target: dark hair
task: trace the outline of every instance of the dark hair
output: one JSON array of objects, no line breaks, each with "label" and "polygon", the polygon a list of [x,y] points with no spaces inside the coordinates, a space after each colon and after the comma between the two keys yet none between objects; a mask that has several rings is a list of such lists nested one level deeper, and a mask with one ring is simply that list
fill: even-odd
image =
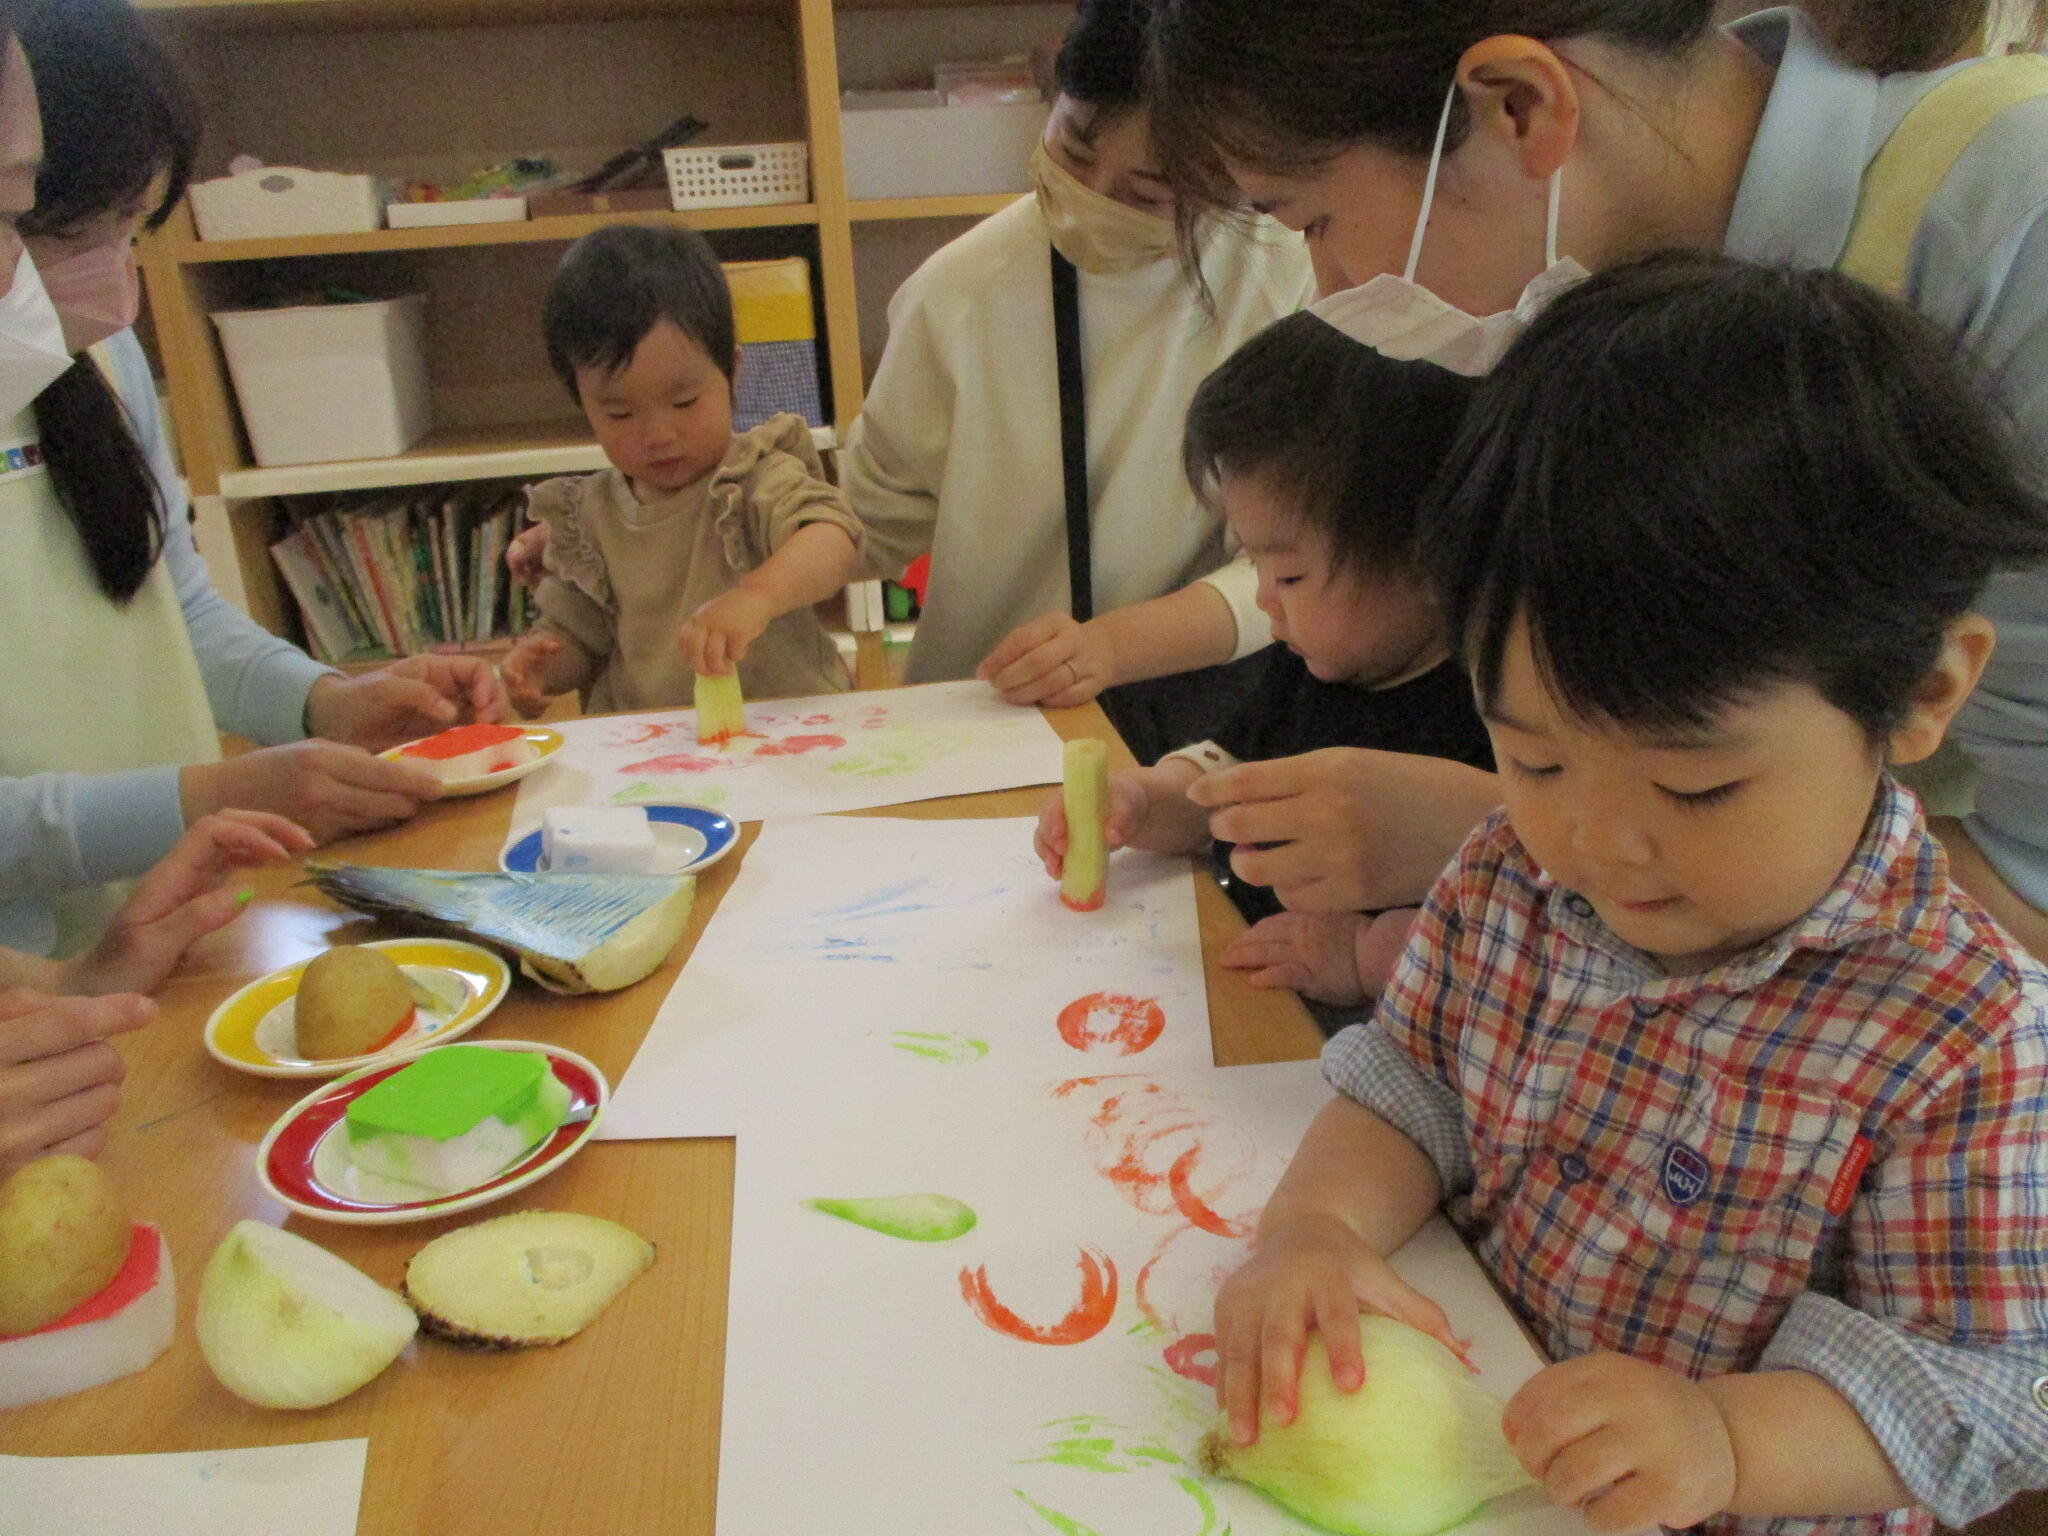
[{"label": "dark hair", "polygon": [[1200,385],[1190,408],[1184,443],[1185,472],[1197,495],[1209,500],[1222,473],[1258,475],[1328,542],[1336,568],[1355,576],[1379,570],[1406,575],[1418,571],[1417,528],[1419,508],[1447,457],[1475,383],[1427,362],[1393,362],[1304,311],[1278,321],[1241,347]]},{"label": "dark hair", "polygon": [[1152,0],[1080,0],[1075,19],[1066,34],[1054,64],[1054,83],[1060,93],[1096,108],[1099,115],[1126,111],[1143,103],[1146,30]]},{"label": "dark hair", "polygon": [[[62,236],[98,216],[121,212],[146,195],[161,176],[167,185],[148,222],[159,225],[183,194],[198,149],[199,119],[195,101],[171,59],[126,0],[14,0],[16,30],[38,86],[44,142],[34,209],[17,222],[24,236]],[[36,425],[56,496],[77,533],[100,589],[115,603],[126,603],[147,579],[162,550],[170,510],[120,401],[90,358],[81,356],[35,402]]]},{"label": "dark hair", "polygon": [[2018,23],[2022,38],[2038,47],[2048,31],[2048,0],[1801,0],[1805,8],[1836,50],[1863,68],[1882,73],[1931,70],[1980,50],[1993,17]]},{"label": "dark hair", "polygon": [[1895,726],[1939,652],[1945,627],[1975,604],[1992,573],[2048,559],[2048,508],[2022,481],[2015,443],[1950,338],[1906,307],[1835,273],[1756,266],[1702,254],[1667,254],[1608,271],[1555,301],[1481,388],[1425,521],[1425,557],[1483,707],[1497,697],[1509,633],[1522,621],[1551,695],[1580,718],[1656,734],[1696,732],[1723,708],[1779,681],[1807,682],[1878,741]]},{"label": "dark hair", "polygon": [[730,290],[716,255],[701,233],[681,227],[620,224],[598,229],[570,246],[558,266],[544,304],[543,325],[549,361],[570,393],[576,395],[576,369],[596,368],[612,374],[628,366],[638,345],[661,320],[668,320],[699,344],[730,382],[734,376],[735,324]]}]

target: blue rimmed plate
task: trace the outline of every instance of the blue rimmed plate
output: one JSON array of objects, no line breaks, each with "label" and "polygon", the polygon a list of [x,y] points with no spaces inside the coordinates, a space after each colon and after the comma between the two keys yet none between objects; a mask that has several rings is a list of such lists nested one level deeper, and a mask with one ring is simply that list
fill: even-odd
[{"label": "blue rimmed plate", "polygon": [[[739,838],[739,825],[725,814],[699,806],[670,804],[645,806],[661,858],[653,874],[696,874],[730,853]],[[543,833],[537,828],[508,847],[501,855],[501,868],[510,873],[547,873],[543,855]]]}]

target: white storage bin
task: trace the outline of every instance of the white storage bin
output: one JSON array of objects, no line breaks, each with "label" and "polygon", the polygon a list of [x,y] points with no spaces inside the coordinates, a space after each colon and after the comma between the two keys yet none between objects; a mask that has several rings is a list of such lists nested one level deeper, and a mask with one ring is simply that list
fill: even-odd
[{"label": "white storage bin", "polygon": [[975,106],[862,108],[857,97],[841,115],[849,197],[859,200],[1029,191],[1028,167],[1032,151],[1043,131],[1050,108],[1042,102]]},{"label": "white storage bin", "polygon": [[672,205],[677,210],[716,207],[758,206],[803,203],[809,195],[807,143],[784,143],[674,148],[663,151]]},{"label": "white storage bin", "polygon": [[224,240],[375,231],[382,227],[390,188],[374,176],[305,170],[291,167],[262,167],[227,177],[192,183],[189,193],[198,234],[202,240]]},{"label": "white storage bin", "polygon": [[214,313],[257,464],[266,468],[338,460],[393,456],[405,451],[430,430],[431,412],[424,342],[424,295],[414,294],[388,300]]},{"label": "white storage bin", "polygon": [[528,204],[524,197],[462,199],[425,202],[393,202],[385,208],[389,226],[393,229],[524,221],[528,218]]}]

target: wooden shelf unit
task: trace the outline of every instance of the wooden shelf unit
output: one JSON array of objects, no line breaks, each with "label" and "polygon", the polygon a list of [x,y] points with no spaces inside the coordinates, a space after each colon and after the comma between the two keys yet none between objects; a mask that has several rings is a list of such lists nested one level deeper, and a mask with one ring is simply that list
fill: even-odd
[{"label": "wooden shelf unit", "polygon": [[[995,0],[150,0],[137,0],[191,72],[210,120],[199,174],[220,175],[230,154],[248,150],[278,163],[357,169],[389,177],[452,176],[516,152],[552,152],[573,168],[595,163],[686,109],[711,120],[716,143],[804,139],[810,148],[811,200],[778,206],[557,216],[522,221],[254,240],[200,241],[187,207],[142,242],[141,260],[181,454],[218,587],[269,626],[296,636],[295,611],[268,557],[282,496],[598,469],[604,460],[547,371],[538,336],[538,299],[562,246],[610,222],[672,223],[704,231],[727,259],[797,253],[809,258],[820,317],[819,348],[828,417],[841,431],[859,411],[864,385],[862,315],[878,341],[887,294],[918,255],[1022,194],[849,200],[840,131],[841,55],[837,15],[862,11],[867,71],[875,69],[875,27],[923,29],[924,57],[973,56],[989,26],[1044,29],[1044,5]],[[396,285],[427,290],[437,429],[408,452],[391,458],[269,469],[254,465],[210,315],[294,290],[338,285],[376,291]],[[863,292],[856,279],[855,239],[876,241]]]}]

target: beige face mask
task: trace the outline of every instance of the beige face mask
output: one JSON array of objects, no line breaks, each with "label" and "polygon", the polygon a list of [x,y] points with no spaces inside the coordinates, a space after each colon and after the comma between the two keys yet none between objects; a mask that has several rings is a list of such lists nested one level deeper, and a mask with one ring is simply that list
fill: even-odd
[{"label": "beige face mask", "polygon": [[1176,244],[1173,220],[1143,212],[1090,189],[1054,160],[1041,142],[1032,157],[1030,167],[1039,205],[1055,248],[1079,270],[1097,275],[1124,274],[1171,257]]}]

